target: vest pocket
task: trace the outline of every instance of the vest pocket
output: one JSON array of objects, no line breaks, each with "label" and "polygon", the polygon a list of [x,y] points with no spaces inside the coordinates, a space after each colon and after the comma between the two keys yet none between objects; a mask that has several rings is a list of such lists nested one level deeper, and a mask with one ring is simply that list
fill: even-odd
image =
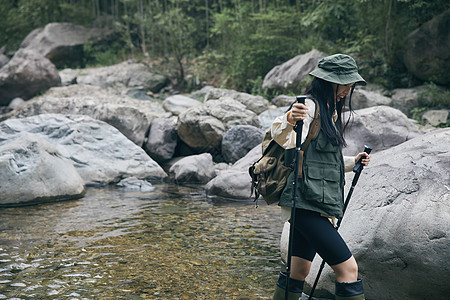
[{"label": "vest pocket", "polygon": [[305,199],[308,201],[314,201],[333,205],[337,205],[340,198],[340,174],[338,170],[333,169],[314,166],[307,166],[305,172],[306,170],[306,175],[304,179],[305,195]]},{"label": "vest pocket", "polygon": [[323,198],[324,203],[331,204],[338,204],[338,202],[340,198],[340,174],[339,170],[331,169],[327,169],[324,173],[325,188],[324,189],[324,200]]}]

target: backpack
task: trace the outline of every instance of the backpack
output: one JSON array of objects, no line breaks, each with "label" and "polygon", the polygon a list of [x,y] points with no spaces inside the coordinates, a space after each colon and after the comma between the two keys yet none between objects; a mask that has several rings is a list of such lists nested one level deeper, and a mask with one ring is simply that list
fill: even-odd
[{"label": "backpack", "polygon": [[[251,197],[255,192],[254,201],[261,195],[268,205],[278,203],[281,195],[286,185],[287,179],[294,167],[295,159],[295,148],[287,150],[280,146],[276,141],[272,139],[270,127],[266,132],[262,142],[262,156],[249,167],[249,174],[252,179],[251,186]],[[305,142],[302,144],[300,152],[299,177],[302,177],[302,162],[303,154],[312,139],[316,138],[320,130],[320,110],[317,101],[315,101],[315,113],[314,118],[310,126]]]}]

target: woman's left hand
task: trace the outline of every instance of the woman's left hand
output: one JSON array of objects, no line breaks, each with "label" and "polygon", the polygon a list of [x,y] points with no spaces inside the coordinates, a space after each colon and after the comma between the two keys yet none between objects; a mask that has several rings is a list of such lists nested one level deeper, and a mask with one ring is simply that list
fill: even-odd
[{"label": "woman's left hand", "polygon": [[365,152],[361,152],[363,153],[359,153],[355,158],[355,165],[359,159],[363,156],[366,156],[362,159],[362,163],[365,167],[366,166],[369,164],[370,160],[370,155]]}]

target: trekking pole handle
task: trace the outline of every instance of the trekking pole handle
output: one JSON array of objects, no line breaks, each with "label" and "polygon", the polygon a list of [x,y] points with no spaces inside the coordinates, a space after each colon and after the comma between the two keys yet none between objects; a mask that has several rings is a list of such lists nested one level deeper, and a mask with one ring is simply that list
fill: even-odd
[{"label": "trekking pole handle", "polygon": [[296,96],[296,99],[297,103],[305,104],[305,99],[308,97],[304,95],[300,95],[302,96]]},{"label": "trekking pole handle", "polygon": [[[307,96],[303,95],[301,96],[296,96],[296,102],[301,104],[305,104],[305,99],[306,101]],[[299,126],[303,125],[303,120],[299,120],[301,121],[297,121],[295,127],[296,132],[298,133],[299,128],[301,130],[299,127]]]},{"label": "trekking pole handle", "polygon": [[[362,156],[361,156],[355,165],[353,169],[353,172],[357,173],[362,171],[363,166],[362,163],[362,158],[363,160],[366,156],[364,155]],[[364,148],[364,152],[368,154],[370,154],[372,150],[373,149],[369,146],[365,145]]]}]

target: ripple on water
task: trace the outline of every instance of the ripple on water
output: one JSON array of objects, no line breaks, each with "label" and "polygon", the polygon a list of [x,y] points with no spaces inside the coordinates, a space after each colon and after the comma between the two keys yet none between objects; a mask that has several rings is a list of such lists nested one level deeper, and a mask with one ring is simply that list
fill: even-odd
[{"label": "ripple on water", "polygon": [[0,211],[2,222],[0,226],[0,260],[0,294],[6,297],[26,297],[28,291],[33,291],[34,295],[54,299],[58,297],[95,298],[125,298],[136,295],[144,299],[209,299],[213,297],[225,299],[269,299],[279,270],[279,254],[278,248],[281,226],[278,208],[261,205],[255,210],[253,202],[242,202],[207,198],[202,190],[192,187],[185,187],[154,183],[155,190],[151,193],[124,192],[113,188],[89,188],[84,198],[79,200],[17,208],[8,208]]}]

